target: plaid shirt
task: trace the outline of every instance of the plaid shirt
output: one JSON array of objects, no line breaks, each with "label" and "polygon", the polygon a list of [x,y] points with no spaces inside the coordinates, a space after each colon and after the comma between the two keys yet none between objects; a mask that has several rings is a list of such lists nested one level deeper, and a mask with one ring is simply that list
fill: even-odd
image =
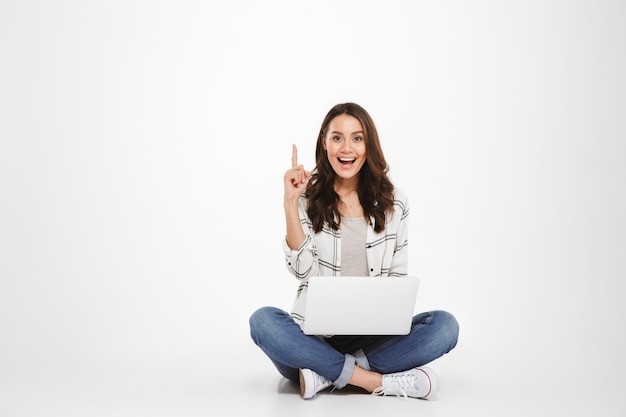
[{"label": "plaid shirt", "polygon": [[[308,281],[308,277],[317,275],[328,276],[341,276],[341,239],[340,232],[324,227],[320,233],[313,233],[312,224],[307,214],[308,200],[302,196],[299,200],[299,211],[300,219],[306,238],[297,250],[291,250],[284,239],[283,244],[287,268],[293,276],[300,281],[294,303],[291,312],[292,317],[299,323],[303,323]],[[366,235],[366,254],[369,276],[406,276],[408,269],[408,220],[409,208],[407,196],[401,191],[396,188],[394,199],[395,213],[387,216],[385,230],[379,234],[375,232],[373,226],[368,224]]]}]

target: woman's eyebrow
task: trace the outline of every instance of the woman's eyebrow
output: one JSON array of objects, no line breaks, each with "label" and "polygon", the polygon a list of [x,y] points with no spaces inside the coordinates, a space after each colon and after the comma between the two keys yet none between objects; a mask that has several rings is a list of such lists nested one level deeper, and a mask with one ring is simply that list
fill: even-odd
[{"label": "woman's eyebrow", "polygon": [[[352,132],[351,135],[359,134],[363,135],[365,133],[362,131],[354,131],[356,132]],[[334,134],[344,135],[344,133],[342,132],[336,131],[332,131],[329,133]]]}]

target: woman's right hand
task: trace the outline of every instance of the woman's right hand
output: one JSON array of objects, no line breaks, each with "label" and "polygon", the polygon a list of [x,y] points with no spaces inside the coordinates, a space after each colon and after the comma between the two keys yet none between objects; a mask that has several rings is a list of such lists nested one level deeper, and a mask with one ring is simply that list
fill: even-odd
[{"label": "woman's right hand", "polygon": [[297,161],[297,148],[294,143],[292,146],[292,165],[291,169],[287,170],[284,176],[284,197],[285,203],[290,202],[296,202],[305,189],[311,177],[311,172],[304,169],[303,165],[299,165]]}]

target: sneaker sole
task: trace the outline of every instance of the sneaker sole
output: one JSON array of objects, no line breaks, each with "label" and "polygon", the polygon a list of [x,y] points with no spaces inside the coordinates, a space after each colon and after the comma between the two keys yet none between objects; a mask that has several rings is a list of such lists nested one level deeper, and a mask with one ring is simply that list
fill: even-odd
[{"label": "sneaker sole", "polygon": [[312,396],[308,395],[306,395],[306,387],[307,385],[305,381],[306,379],[303,372],[307,370],[300,369],[299,372],[299,379],[300,391],[301,397],[305,399],[308,399]]}]

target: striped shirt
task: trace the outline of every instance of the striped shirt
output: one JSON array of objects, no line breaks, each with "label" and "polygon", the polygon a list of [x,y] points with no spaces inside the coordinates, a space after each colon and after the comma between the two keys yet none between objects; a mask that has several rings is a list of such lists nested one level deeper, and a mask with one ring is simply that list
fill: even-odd
[{"label": "striped shirt", "polygon": [[[304,197],[300,197],[298,205],[300,220],[306,236],[305,240],[297,250],[291,250],[284,239],[283,246],[287,268],[294,277],[300,281],[291,311],[292,316],[300,325],[304,320],[304,314],[309,276],[341,276],[341,239],[340,230],[335,231],[325,226],[319,233],[314,233],[312,229],[312,223],[307,214],[308,200]],[[394,206],[395,212],[387,216],[385,230],[379,234],[375,232],[373,226],[368,224],[365,244],[367,264],[369,276],[406,276],[408,269],[408,223],[409,207],[406,195],[401,190],[395,189]],[[372,224],[375,219],[371,218]]]}]

